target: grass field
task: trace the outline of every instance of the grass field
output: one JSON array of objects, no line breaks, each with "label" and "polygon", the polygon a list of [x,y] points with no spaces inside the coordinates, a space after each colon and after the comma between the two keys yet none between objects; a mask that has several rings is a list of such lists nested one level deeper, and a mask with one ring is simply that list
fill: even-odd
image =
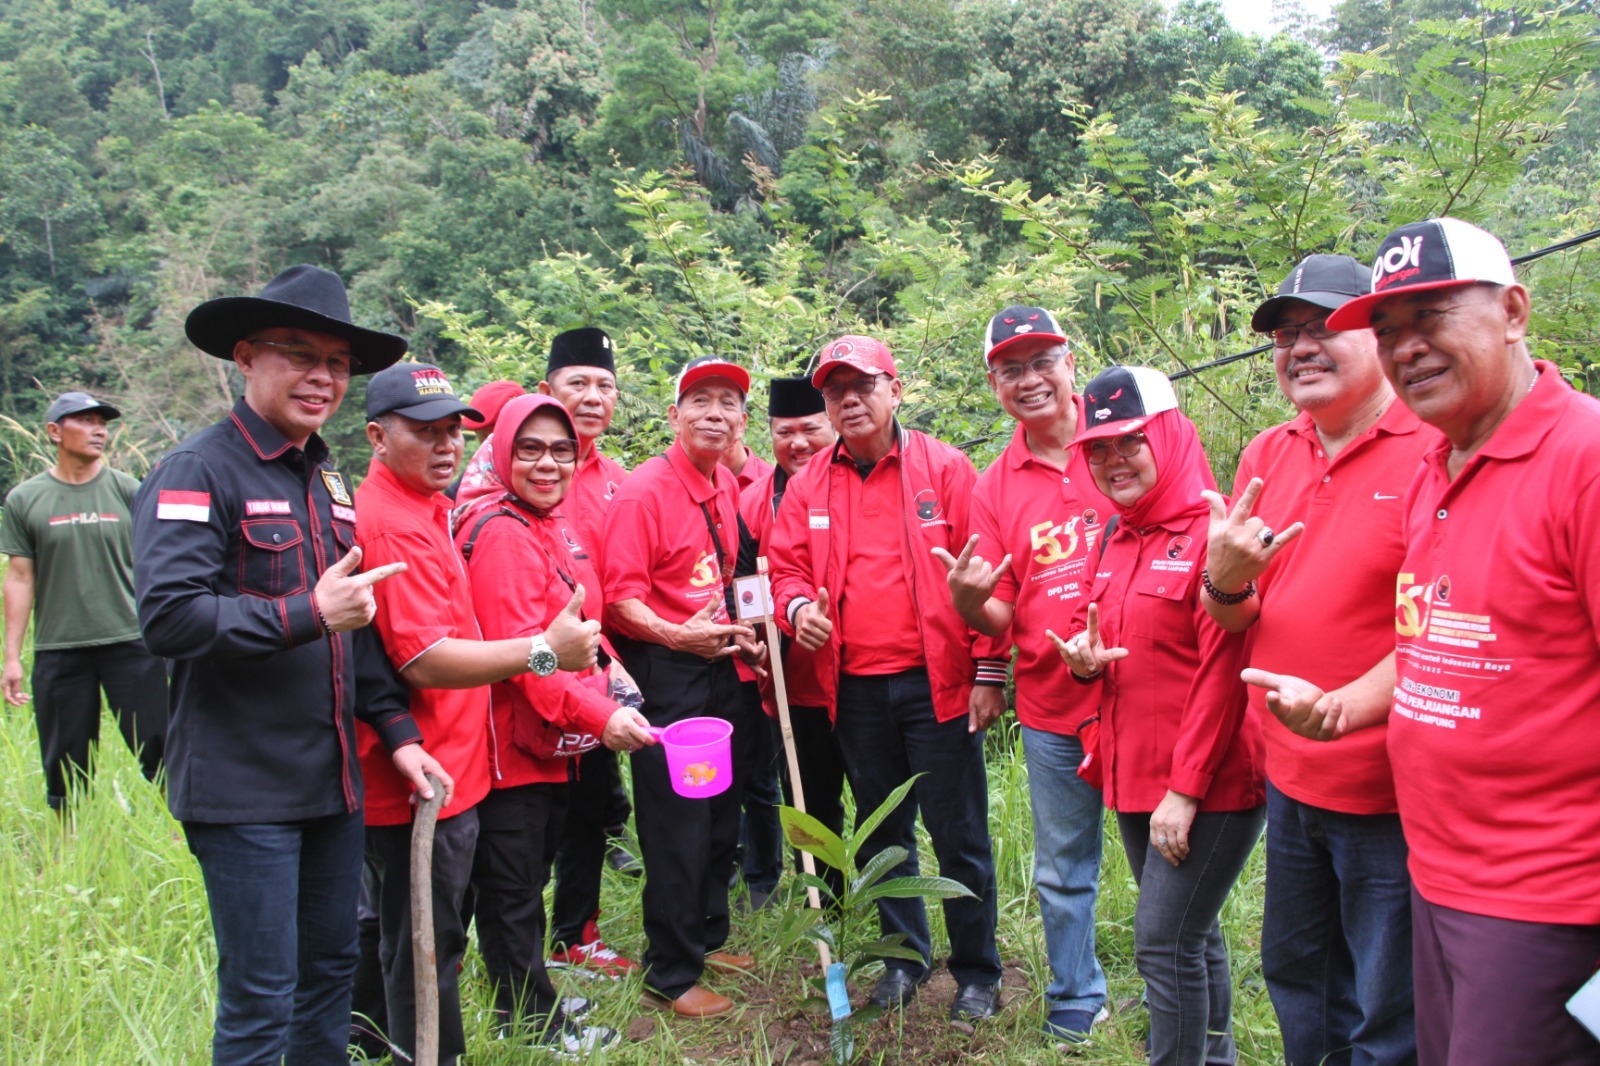
[{"label": "grass field", "polygon": [[[0,783],[6,813],[0,859],[0,993],[5,1064],[185,1066],[209,1062],[214,958],[200,874],[156,788],[145,782],[108,719],[96,785],[64,823],[45,807],[31,711],[7,708],[0,722]],[[918,1007],[901,1018],[860,1028],[861,1062],[968,1062],[1030,1064],[1064,1060],[1038,1037],[1047,970],[1031,875],[1031,835],[1025,763],[1014,727],[990,735],[990,806],[998,873],[1001,950],[1007,965],[1007,999],[1003,1015],[969,1035],[944,1021],[951,987],[946,976],[924,988]],[[758,954],[758,973],[746,978],[716,978],[714,984],[749,1004],[730,1019],[697,1023],[673,1021],[639,1010],[637,982],[583,982],[572,990],[596,999],[596,1018],[626,1031],[628,1039],[604,1058],[610,1064],[826,1061],[827,1016],[802,1009],[805,976],[816,969],[802,913],[789,906],[736,918],[733,945]],[[1262,869],[1259,850],[1223,913],[1234,961],[1236,1031],[1243,1063],[1266,1064],[1281,1061],[1276,1024],[1260,978],[1258,952]],[[1099,914],[1099,954],[1109,976],[1113,1001],[1136,998],[1141,986],[1131,958],[1135,890],[1113,828],[1109,826]],[[526,1050],[493,1041],[484,1012],[486,993],[478,960],[469,953],[466,984],[471,1066],[498,1066],[541,1061]],[[1064,1059],[1088,1066],[1141,1062],[1146,1016],[1136,1006],[1097,1029],[1093,1045]],[[641,951],[637,882],[607,871],[603,928],[610,943],[631,956]],[[935,945],[944,938],[935,907]]]}]

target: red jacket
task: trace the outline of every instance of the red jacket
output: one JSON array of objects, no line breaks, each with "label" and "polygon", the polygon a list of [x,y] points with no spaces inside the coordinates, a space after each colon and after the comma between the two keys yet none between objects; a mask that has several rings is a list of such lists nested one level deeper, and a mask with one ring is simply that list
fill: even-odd
[{"label": "red jacket", "polygon": [[[582,585],[585,591],[584,617],[597,619],[603,610],[601,586],[584,559],[578,556],[561,536],[562,516],[542,517],[508,502],[504,506],[518,517],[498,516],[477,524],[488,511],[478,511],[463,522],[454,540],[459,551],[477,530],[467,568],[476,614],[486,640],[529,637],[544,630],[547,624],[568,602],[573,592],[562,575]],[[513,743],[515,716],[537,715],[566,731],[599,737],[618,705],[606,695],[605,674],[592,668],[582,674],[558,670],[547,678],[526,672],[492,685],[491,698],[498,771],[494,788],[567,781],[569,757],[538,759]]]},{"label": "red jacket", "polygon": [[[986,658],[1004,659],[1009,642],[983,637],[970,631],[952,606],[944,565],[930,552],[934,546],[958,554],[969,534],[969,508],[978,473],[963,452],[917,431],[898,428],[898,456],[906,533],[900,551],[917,613],[922,620],[921,635],[936,717],[942,723],[968,714],[975,672],[974,647]],[[827,707],[831,719],[836,713],[841,623],[836,591],[844,588],[843,572],[851,526],[846,479],[860,476],[841,441],[826,455],[817,455],[789,482],[772,531],[770,559],[774,601],[781,628],[791,634],[790,605],[797,599],[814,600],[820,587],[830,589],[831,640],[814,655],[815,703],[800,700],[801,681],[788,677],[792,703]]]},{"label": "red jacket", "polygon": [[1107,665],[1102,681],[1100,753],[1105,775],[1105,805],[1121,813],[1153,812],[1169,790],[1200,798],[1201,811],[1245,810],[1264,804],[1264,754],[1258,719],[1247,713],[1247,691],[1239,675],[1248,662],[1249,634],[1228,634],[1211,619],[1198,599],[1210,518],[1204,512],[1141,530],[1121,522],[1106,543],[1090,596],[1081,601],[1069,632],[1085,630],[1088,603],[1098,602],[1101,634],[1106,647],[1125,647],[1129,657]]}]

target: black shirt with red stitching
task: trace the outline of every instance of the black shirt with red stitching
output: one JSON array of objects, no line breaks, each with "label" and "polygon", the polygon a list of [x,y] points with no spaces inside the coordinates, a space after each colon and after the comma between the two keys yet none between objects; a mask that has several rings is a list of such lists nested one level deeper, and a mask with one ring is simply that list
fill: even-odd
[{"label": "black shirt with red stitching", "polygon": [[371,629],[325,635],[310,595],[322,573],[355,544],[354,508],[347,485],[329,463],[327,445],[314,434],[302,451],[240,400],[228,417],[189,437],[166,454],[141,487],[134,504],[135,582],[140,624],[149,650],[173,661],[167,753],[169,806],[180,820],[224,823],[283,822],[358,811],[363,790],[353,725],[357,716],[374,727],[390,750],[421,739],[408,711],[408,693]]}]

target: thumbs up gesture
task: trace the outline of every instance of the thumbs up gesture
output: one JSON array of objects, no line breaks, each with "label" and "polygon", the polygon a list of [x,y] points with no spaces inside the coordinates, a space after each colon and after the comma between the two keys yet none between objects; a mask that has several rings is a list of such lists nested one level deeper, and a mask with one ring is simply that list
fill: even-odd
[{"label": "thumbs up gesture", "polygon": [[828,614],[830,601],[828,590],[821,588],[816,599],[803,605],[795,612],[794,621],[795,635],[798,642],[808,651],[817,651],[824,645],[832,634],[833,624]]},{"label": "thumbs up gesture", "polygon": [[390,576],[405,571],[407,565],[402,562],[390,563],[365,573],[356,573],[363,555],[360,546],[353,548],[324,572],[313,590],[313,599],[330,633],[353,631],[370,623],[377,610],[372,586]]},{"label": "thumbs up gesture", "polygon": [[557,656],[560,670],[581,671],[595,665],[600,642],[601,624],[597,621],[586,621],[581,614],[585,598],[584,585],[578,584],[567,603],[546,626],[543,635]]}]

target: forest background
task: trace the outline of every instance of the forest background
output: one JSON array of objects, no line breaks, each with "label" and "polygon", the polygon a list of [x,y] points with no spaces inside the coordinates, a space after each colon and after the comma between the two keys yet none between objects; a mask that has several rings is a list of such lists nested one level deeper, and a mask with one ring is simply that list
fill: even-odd
[{"label": "forest background", "polygon": [[[1110,361],[1149,363],[1172,373],[1255,347],[1249,313],[1304,254],[1338,250],[1365,260],[1393,225],[1447,212],[1490,228],[1516,256],[1600,228],[1600,48],[1594,0],[1341,0],[1324,20],[1286,4],[1271,37],[1236,32],[1213,2],[1142,0],[94,0],[0,0],[0,492],[46,465],[42,411],[56,392],[82,386],[122,407],[111,459],[135,474],[230,406],[241,384],[231,365],[196,352],[182,337],[184,315],[208,297],[253,292],[289,263],[313,261],[343,274],[362,324],[406,333],[417,357],[444,365],[464,393],[493,377],[540,378],[550,336],[579,324],[601,324],[618,340],[622,400],[605,448],[632,466],[662,446],[671,372],[700,353],[731,355],[757,372],[750,442],[763,451],[764,378],[801,369],[821,342],[843,332],[871,332],[894,347],[906,384],[905,421],[966,447],[981,468],[1010,436],[982,376],[982,326],[1010,302],[1059,311],[1078,357],[1080,382]],[[43,810],[32,722],[15,712],[0,720],[0,1015],[0,1062],[202,1062],[210,1030],[213,954],[199,875],[160,799],[118,743],[105,745],[97,787],[65,824]],[[1035,1063],[1054,1058],[1036,1036],[1047,972],[1032,885],[1027,769],[1009,719],[987,741],[1008,1010],[972,1039],[943,1022],[947,990],[864,1040],[874,1061]],[[803,1010],[809,945],[803,912],[783,907],[738,921],[736,943],[762,950],[760,973],[737,984],[746,1009],[729,1026],[668,1026],[637,1017],[637,984],[598,993],[597,1019],[629,1029],[613,1061],[815,1061],[827,1055],[827,1017]],[[1533,350],[1594,392],[1600,299],[1600,241],[1547,256],[1521,270],[1534,295]],[[1287,414],[1263,355],[1179,379],[1224,487],[1246,441]],[[1257,957],[1261,869],[1258,855],[1227,906],[1242,1063],[1282,1061]],[[1097,935],[1115,999],[1136,1001],[1132,879],[1109,826]],[[341,465],[357,479],[367,466],[360,377],[327,432]],[[1084,1065],[1141,1062],[1143,1014],[1133,1009],[1100,1028]],[[641,950],[636,882],[607,875],[606,938],[630,953]],[[524,1061],[490,1032],[476,957],[466,974],[476,1062]]]},{"label": "forest background", "polygon": [[[407,334],[416,357],[444,365],[465,392],[493,377],[538,378],[551,334],[581,324],[601,324],[618,339],[624,400],[608,448],[632,464],[661,446],[670,372],[708,351],[743,360],[761,376],[798,369],[824,339],[851,330],[884,337],[902,361],[909,421],[968,448],[981,467],[1007,436],[982,377],[981,328],[1006,303],[1039,303],[1060,312],[1078,351],[1081,381],[1109,360],[1153,363],[1170,372],[1255,345],[1248,313],[1303,254],[1344,250],[1364,259],[1393,224],[1448,212],[1496,231],[1515,255],[1600,225],[1600,103],[1590,85],[1597,58],[1593,1],[1342,0],[1325,20],[1283,5],[1273,37],[1237,33],[1214,3],[1197,0],[920,0],[149,0],[8,0],[0,9],[0,416],[0,490],[40,468],[43,408],[58,390],[83,386],[124,408],[114,460],[136,472],[229,407],[241,384],[231,366],[195,352],[181,334],[186,311],[211,296],[255,291],[286,264],[308,260],[344,275],[361,323]],[[1523,272],[1535,292],[1535,349],[1586,384],[1600,314],[1599,245],[1546,258]],[[1225,486],[1242,443],[1284,414],[1264,358],[1187,379],[1183,390]],[[366,464],[359,379],[327,435],[356,478]]]}]

